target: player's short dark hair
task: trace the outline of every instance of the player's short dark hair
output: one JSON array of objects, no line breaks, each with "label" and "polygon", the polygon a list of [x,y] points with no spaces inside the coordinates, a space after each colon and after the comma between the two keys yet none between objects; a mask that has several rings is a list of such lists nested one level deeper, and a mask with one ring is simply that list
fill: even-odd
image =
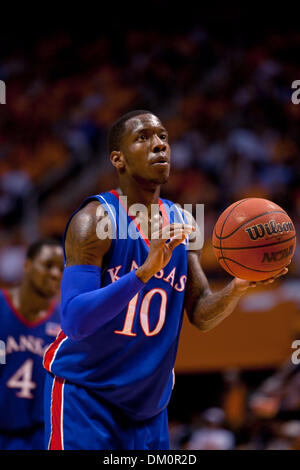
[{"label": "player's short dark hair", "polygon": [[154,114],[150,111],[146,110],[135,110],[122,115],[118,120],[113,123],[108,132],[108,136],[107,141],[109,154],[115,150],[120,150],[121,141],[125,128],[125,123],[130,119],[136,116],[144,114]]},{"label": "player's short dark hair", "polygon": [[53,238],[48,237],[50,238],[43,238],[36,241],[29,245],[27,249],[26,255],[26,259],[28,259],[32,260],[40,253],[41,249],[45,246],[58,246],[62,247],[62,242],[59,238],[51,237]]}]

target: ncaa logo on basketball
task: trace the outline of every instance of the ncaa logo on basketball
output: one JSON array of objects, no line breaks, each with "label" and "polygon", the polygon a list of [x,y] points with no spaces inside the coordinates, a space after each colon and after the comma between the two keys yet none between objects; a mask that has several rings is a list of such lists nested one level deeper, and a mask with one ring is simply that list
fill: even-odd
[{"label": "ncaa logo on basketball", "polygon": [[293,245],[291,245],[291,246],[282,250],[275,252],[268,253],[264,253],[263,257],[262,262],[263,263],[267,262],[270,263],[282,260],[282,259],[290,257],[293,253]]},{"label": "ncaa logo on basketball", "polygon": [[6,104],[6,86],[4,81],[0,80],[0,104]]},{"label": "ncaa logo on basketball", "polygon": [[255,241],[259,238],[264,238],[266,234],[270,236],[275,235],[280,235],[281,233],[285,233],[289,232],[294,231],[294,227],[292,222],[277,223],[273,219],[267,223],[263,224],[257,224],[247,228],[245,230],[248,234],[251,240]]}]

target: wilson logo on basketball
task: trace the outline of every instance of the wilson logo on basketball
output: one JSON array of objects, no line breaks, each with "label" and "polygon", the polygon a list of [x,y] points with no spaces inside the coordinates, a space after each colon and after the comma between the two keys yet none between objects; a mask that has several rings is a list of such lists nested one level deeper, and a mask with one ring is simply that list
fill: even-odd
[{"label": "wilson logo on basketball", "polygon": [[251,240],[256,240],[260,238],[264,238],[266,234],[270,236],[294,231],[295,230],[292,222],[277,223],[273,219],[267,223],[263,224],[257,224],[247,228],[245,230],[248,234]]},{"label": "wilson logo on basketball", "polygon": [[262,261],[262,263],[266,263],[264,262],[270,263],[279,261],[285,258],[288,258],[293,252],[293,245],[290,245],[289,247],[279,251],[275,252],[268,253],[264,253]]}]

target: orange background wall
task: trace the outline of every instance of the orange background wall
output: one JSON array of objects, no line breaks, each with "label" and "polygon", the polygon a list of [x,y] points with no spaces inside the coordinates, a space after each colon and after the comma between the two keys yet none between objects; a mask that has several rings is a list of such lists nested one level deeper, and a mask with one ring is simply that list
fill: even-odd
[{"label": "orange background wall", "polygon": [[[300,339],[300,281],[276,281],[275,285],[262,288],[258,287],[242,298],[238,306],[231,316],[226,319],[214,329],[208,332],[201,332],[191,325],[185,315],[180,341],[175,369],[176,373],[194,373],[207,370],[215,370],[233,367],[246,368],[260,368],[277,366],[290,357],[294,351],[291,346],[294,339]],[[211,284],[212,290],[220,290],[225,284]]]}]

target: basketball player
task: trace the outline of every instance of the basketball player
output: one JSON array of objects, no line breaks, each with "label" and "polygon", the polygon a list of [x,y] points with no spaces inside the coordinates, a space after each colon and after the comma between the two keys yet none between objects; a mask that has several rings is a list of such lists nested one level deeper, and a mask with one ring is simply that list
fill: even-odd
[{"label": "basketball player", "polygon": [[44,449],[44,412],[43,408],[45,371],[42,362],[45,349],[55,338],[60,328],[59,306],[53,297],[58,293],[63,269],[63,251],[60,242],[50,239],[44,239],[32,244],[27,251],[23,277],[21,285],[7,290],[0,290],[0,338],[6,345],[5,363],[0,366],[0,450],[29,450]]},{"label": "basketball player", "polygon": [[[202,331],[210,330],[230,314],[251,284],[236,278],[220,292],[212,294],[201,267],[198,253],[188,251],[184,240],[191,232],[191,224],[187,224],[182,213],[170,210],[171,202],[160,198],[160,186],[168,180],[170,169],[170,150],[167,132],[159,118],[146,110],[130,112],[119,119],[111,128],[108,137],[111,162],[118,172],[120,185],[119,189],[93,196],[84,201],[68,222],[65,233],[65,249],[66,265],[63,276],[61,292],[62,331],[44,355],[44,365],[48,372],[45,389],[46,447],[50,449],[160,450],[169,448],[167,408],[174,382],[173,370],[184,309],[192,323]],[[139,214],[136,218],[123,207],[125,195],[128,207],[135,203],[143,204],[148,209],[150,241],[141,228],[142,221]],[[150,216],[152,203],[159,206],[158,238],[152,234]],[[103,239],[97,230],[104,220],[111,236]],[[163,235],[167,227],[171,231],[168,237]],[[128,228],[124,238],[124,223]]]}]

